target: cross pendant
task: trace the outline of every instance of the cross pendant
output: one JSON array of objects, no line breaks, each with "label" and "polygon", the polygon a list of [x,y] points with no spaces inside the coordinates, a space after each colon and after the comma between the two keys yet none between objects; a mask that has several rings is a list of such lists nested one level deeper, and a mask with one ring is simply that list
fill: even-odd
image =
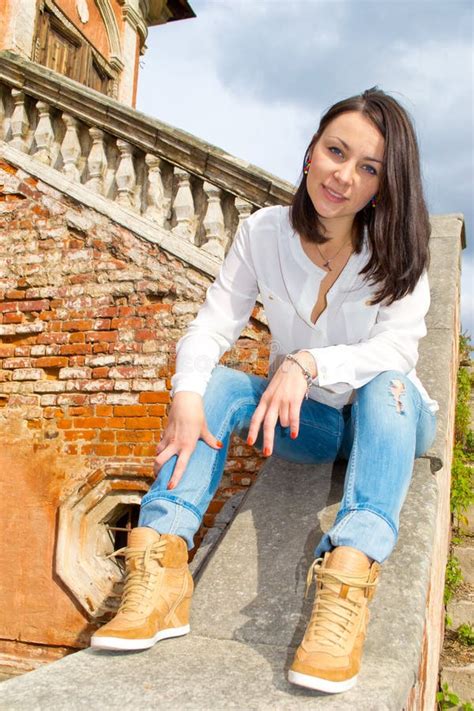
[{"label": "cross pendant", "polygon": [[332,270],[329,264],[329,261],[327,261],[323,266],[330,271],[332,271]]}]

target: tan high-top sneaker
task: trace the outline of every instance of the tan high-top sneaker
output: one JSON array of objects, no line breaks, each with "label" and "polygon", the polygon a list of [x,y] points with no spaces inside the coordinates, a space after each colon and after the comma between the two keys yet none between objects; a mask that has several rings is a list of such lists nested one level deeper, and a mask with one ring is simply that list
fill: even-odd
[{"label": "tan high-top sneaker", "polygon": [[367,602],[373,597],[379,576],[380,566],[375,560],[370,567],[364,554],[353,548],[341,546],[315,560],[309,570],[307,591],[314,576],[316,580],[316,596],[311,617],[302,642],[297,651],[287,679],[292,683],[329,693],[343,692],[353,687],[357,680],[369,616]]},{"label": "tan high-top sneaker", "polygon": [[100,649],[119,650],[133,650],[149,648],[162,639],[183,635],[190,631],[189,620],[189,612],[193,588],[193,580],[187,565],[188,556],[186,542],[178,536],[169,534],[159,534],[151,527],[137,527],[130,532],[128,546],[113,553],[110,557],[125,552],[126,573],[122,600],[116,616],[91,636],[91,647]]}]

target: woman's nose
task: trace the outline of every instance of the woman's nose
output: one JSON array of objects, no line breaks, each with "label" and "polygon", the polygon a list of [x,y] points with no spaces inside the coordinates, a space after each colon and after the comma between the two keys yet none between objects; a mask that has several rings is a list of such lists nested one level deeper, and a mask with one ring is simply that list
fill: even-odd
[{"label": "woman's nose", "polygon": [[354,169],[354,165],[353,167],[349,161],[343,165],[339,166],[335,173],[336,178],[342,183],[350,184],[352,180]]}]

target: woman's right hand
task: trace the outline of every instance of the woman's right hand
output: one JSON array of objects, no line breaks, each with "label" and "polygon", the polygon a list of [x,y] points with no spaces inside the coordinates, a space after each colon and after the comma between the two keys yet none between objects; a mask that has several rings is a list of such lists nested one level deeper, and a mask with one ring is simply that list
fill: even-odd
[{"label": "woman's right hand", "polygon": [[175,467],[167,488],[171,489],[175,488],[182,476],[199,439],[215,449],[220,449],[224,444],[216,439],[208,429],[204,412],[202,396],[195,392],[181,391],[174,395],[168,417],[168,422],[157,448],[157,456],[154,463],[155,477],[163,465],[174,455],[179,455]]}]

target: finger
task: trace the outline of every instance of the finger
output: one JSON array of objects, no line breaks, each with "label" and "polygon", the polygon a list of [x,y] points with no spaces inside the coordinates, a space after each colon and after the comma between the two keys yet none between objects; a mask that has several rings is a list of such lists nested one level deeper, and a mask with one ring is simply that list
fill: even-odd
[{"label": "finger", "polygon": [[289,410],[289,416],[290,436],[292,439],[296,439],[299,433],[300,413],[300,407],[295,403],[291,403]]},{"label": "finger", "polygon": [[178,449],[175,443],[170,443],[166,445],[161,451],[155,458],[153,467],[154,467],[155,476],[157,476],[161,468],[173,455],[177,454]]},{"label": "finger", "polygon": [[260,401],[250,421],[247,440],[247,444],[253,445],[257,438],[259,433],[260,427],[266,412],[267,407],[264,402]]},{"label": "finger", "polygon": [[161,439],[159,443],[157,445],[156,451],[156,455],[159,455],[168,445],[167,441],[165,439]]},{"label": "finger", "polygon": [[217,449],[221,449],[223,446],[223,442],[217,439],[210,431],[206,429],[199,438],[210,446]]},{"label": "finger", "polygon": [[279,417],[280,425],[285,428],[289,426],[289,410],[290,408],[289,403],[285,403],[283,401],[280,405],[279,413]]},{"label": "finger", "polygon": [[193,450],[181,450],[174,470],[172,475],[169,481],[167,488],[169,490],[176,488],[184,473]]},{"label": "finger", "polygon": [[273,408],[269,408],[266,414],[263,427],[264,441],[263,448],[263,452],[264,456],[270,456],[273,451],[274,437],[275,429],[278,418],[278,410]]}]

